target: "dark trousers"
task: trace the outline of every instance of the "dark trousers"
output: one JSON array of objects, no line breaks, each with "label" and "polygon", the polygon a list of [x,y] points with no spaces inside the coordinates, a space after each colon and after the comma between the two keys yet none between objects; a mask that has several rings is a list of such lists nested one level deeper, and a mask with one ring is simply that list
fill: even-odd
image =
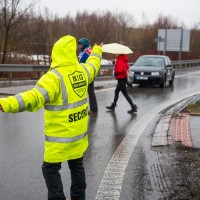
[{"label": "dark trousers", "polygon": [[96,97],[94,90],[94,80],[93,82],[89,84],[88,88],[89,102],[90,106],[90,110],[93,112],[97,112],[98,110],[97,102]]},{"label": "dark trousers", "polygon": [[[66,198],[63,191],[63,186],[61,178],[59,171],[61,168],[61,163],[51,163],[43,162],[42,170],[45,181],[47,186],[48,192],[48,200],[66,200]],[[71,200],[85,200],[85,192],[86,186],[85,177],[85,173],[83,165],[83,158],[79,158],[81,159],[70,160],[68,161],[68,165],[71,172],[71,185],[70,192]]]},{"label": "dark trousers", "polygon": [[124,96],[131,106],[133,109],[134,107],[134,106],[133,102],[129,96],[127,92],[126,83],[127,83],[127,79],[125,77],[124,79],[120,79],[119,78],[118,83],[115,90],[115,93],[114,102],[112,103],[116,104],[118,100],[119,96],[119,92],[121,91]]}]

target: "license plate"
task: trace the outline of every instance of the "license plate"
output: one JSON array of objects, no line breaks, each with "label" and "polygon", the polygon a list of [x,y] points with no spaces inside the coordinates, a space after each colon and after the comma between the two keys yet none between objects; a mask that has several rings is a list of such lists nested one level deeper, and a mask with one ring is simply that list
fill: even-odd
[{"label": "license plate", "polygon": [[138,80],[148,80],[148,77],[138,76],[135,78]]}]

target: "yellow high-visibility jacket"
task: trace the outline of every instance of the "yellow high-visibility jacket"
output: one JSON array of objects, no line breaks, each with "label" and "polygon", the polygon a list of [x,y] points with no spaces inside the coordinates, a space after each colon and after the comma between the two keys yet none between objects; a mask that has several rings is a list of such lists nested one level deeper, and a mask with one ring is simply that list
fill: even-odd
[{"label": "yellow high-visibility jacket", "polygon": [[44,115],[45,125],[44,129],[45,137],[45,144],[44,161],[51,163],[61,162],[82,157],[88,146],[88,136],[87,132],[88,128],[88,113],[87,92],[89,83],[93,81],[99,70],[102,54],[102,50],[100,46],[96,45],[92,48],[92,52],[85,64],[79,64],[76,53],[76,47],[77,45],[75,37],[68,35],[59,39],[54,45],[52,52],[52,61],[50,69],[46,74],[41,77],[34,88],[28,91],[20,93],[16,95],[5,98],[0,98],[0,104],[3,108],[5,112],[12,112],[14,113],[24,111],[29,111],[33,112],[43,107],[45,110]]}]

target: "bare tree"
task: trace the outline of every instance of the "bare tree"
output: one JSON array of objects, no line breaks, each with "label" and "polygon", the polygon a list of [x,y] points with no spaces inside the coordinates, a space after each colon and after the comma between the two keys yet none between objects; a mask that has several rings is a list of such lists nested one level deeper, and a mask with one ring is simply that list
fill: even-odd
[{"label": "bare tree", "polygon": [[114,17],[111,12],[108,12],[107,10],[107,12],[103,14],[100,16],[99,17],[97,24],[96,23],[97,32],[94,36],[94,41],[103,42],[101,41],[105,42],[109,40],[113,40],[113,35],[112,35],[114,27],[115,21]]},{"label": "bare tree", "polygon": [[1,63],[5,63],[6,61],[6,57],[8,50],[8,46],[11,45],[9,46],[13,45],[10,43],[14,34],[10,34],[14,31],[13,30],[19,27],[21,23],[20,23],[22,19],[30,8],[34,5],[34,2],[31,3],[26,6],[27,7],[22,6],[22,2],[24,6],[25,5],[27,5],[22,1],[24,0],[0,0],[0,20],[2,23],[2,34],[1,32],[2,38],[2,47],[1,51],[2,51]]},{"label": "bare tree", "polygon": [[[133,59],[142,54],[153,53],[157,53],[155,39],[158,33],[158,29],[166,29],[184,27],[184,24],[178,24],[176,19],[170,16],[159,15],[155,22],[149,23],[146,19],[142,25],[136,26],[134,18],[131,14],[125,12],[113,13],[109,11],[103,12],[98,11],[94,12],[85,11],[79,12],[73,17],[67,13],[65,17],[61,18],[54,14],[50,14],[48,8],[41,14],[36,15],[31,9],[33,4],[24,5],[26,0],[0,0],[0,62],[5,63],[10,61],[9,53],[16,52],[20,54],[26,54],[30,55],[34,54],[39,55],[43,55],[44,59],[44,63],[46,63],[46,55],[50,55],[52,46],[57,39],[64,35],[70,34],[76,37],[77,39],[83,37],[88,37],[92,44],[102,42],[106,43],[117,42],[121,42],[131,47],[134,52],[131,59]],[[191,49],[190,53],[183,55],[185,56],[198,58],[200,56],[198,46],[200,40],[198,27],[191,28]]]},{"label": "bare tree", "polygon": [[110,37],[113,30],[114,24],[114,19],[111,13],[112,12],[99,13],[101,12],[94,12],[90,14],[87,14],[89,13],[85,11],[81,13],[77,13],[77,14],[74,20],[74,24],[75,36],[78,38],[84,37],[88,37],[91,41],[92,43],[104,41],[104,42],[109,40]]},{"label": "bare tree", "polygon": [[126,12],[122,12],[118,14],[117,13],[118,29],[118,38],[116,39],[120,40],[117,42],[126,43],[127,39],[128,30],[129,28],[134,26],[135,23],[132,15],[126,13]]},{"label": "bare tree", "polygon": [[194,58],[199,58],[200,56],[199,43],[200,45],[200,33],[199,26],[200,24],[199,23],[195,25],[191,30],[191,35],[190,50],[188,53],[188,55],[189,59]]},{"label": "bare tree", "polygon": [[176,20],[171,16],[163,16],[161,13],[153,24],[152,26],[156,28],[163,29],[177,28],[179,27]]}]

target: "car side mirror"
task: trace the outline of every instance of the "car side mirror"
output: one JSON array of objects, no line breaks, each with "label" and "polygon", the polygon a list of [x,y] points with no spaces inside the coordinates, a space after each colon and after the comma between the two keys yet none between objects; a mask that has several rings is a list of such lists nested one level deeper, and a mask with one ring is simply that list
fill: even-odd
[{"label": "car side mirror", "polygon": [[165,68],[170,68],[172,66],[170,65],[166,65]]}]

